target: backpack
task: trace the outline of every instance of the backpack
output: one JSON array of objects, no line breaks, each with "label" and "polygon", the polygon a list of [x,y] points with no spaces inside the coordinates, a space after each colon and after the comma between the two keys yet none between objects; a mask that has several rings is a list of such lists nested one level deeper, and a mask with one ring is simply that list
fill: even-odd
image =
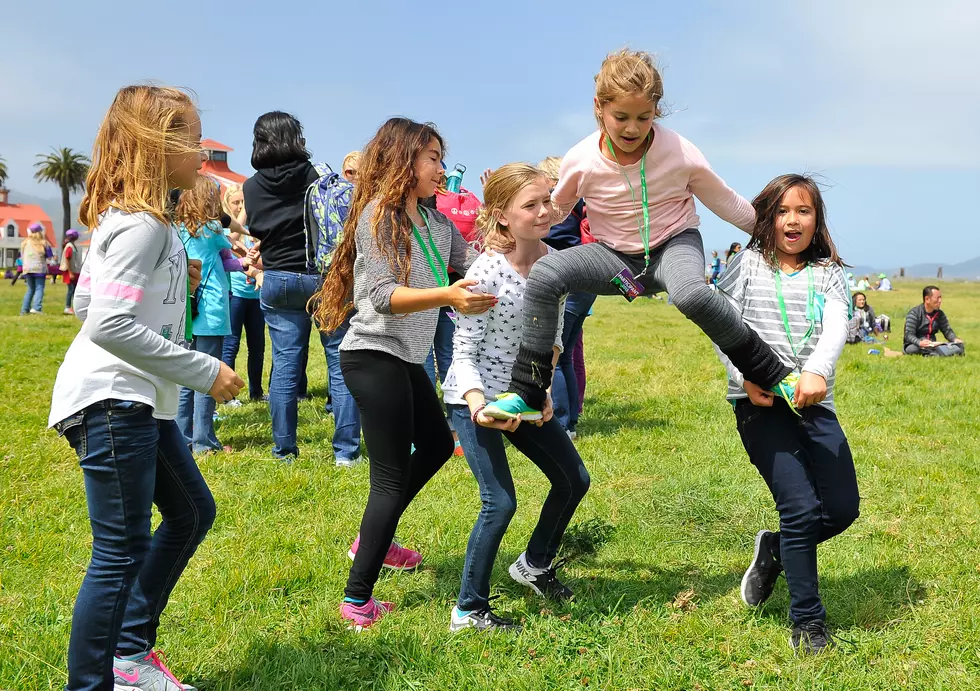
[{"label": "backpack", "polygon": [[306,241],[307,270],[325,274],[329,268],[333,253],[341,240],[345,222],[349,213],[353,192],[353,185],[331,169],[326,163],[318,163],[313,165],[320,177],[307,188],[304,210],[304,226]]},{"label": "backpack", "polygon": [[[66,245],[63,251],[61,263],[59,267],[62,273],[68,273],[76,276],[80,274],[82,263],[82,259],[81,254],[74,241]],[[67,258],[67,248],[71,248],[71,257]]]},{"label": "backpack", "polygon": [[436,208],[450,219],[468,243],[474,243],[477,239],[477,231],[475,225],[476,219],[482,205],[476,195],[466,189],[462,189],[458,192],[436,191]]}]

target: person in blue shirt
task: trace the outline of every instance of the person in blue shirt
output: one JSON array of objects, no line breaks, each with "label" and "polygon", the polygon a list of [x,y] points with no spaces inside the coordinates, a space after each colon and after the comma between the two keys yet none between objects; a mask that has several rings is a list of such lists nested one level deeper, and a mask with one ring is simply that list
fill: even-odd
[{"label": "person in blue shirt", "polygon": [[[225,234],[218,219],[222,214],[219,188],[213,180],[201,175],[194,189],[185,191],[180,195],[175,214],[179,234],[189,258],[202,260],[202,281],[195,295],[191,299],[196,308],[193,318],[193,338],[190,347],[221,360],[223,352],[223,341],[231,332],[228,272],[245,270],[246,265],[231,253],[232,244]],[[214,429],[215,399],[182,386],[180,391],[177,423],[193,453],[230,450],[218,441]]]},{"label": "person in blue shirt", "polygon": [[[256,271],[252,268],[247,272],[233,272],[229,274],[231,289],[230,304],[230,334],[224,338],[222,361],[234,370],[244,328],[247,346],[247,372],[249,399],[254,402],[264,400],[264,395],[262,383],[265,352],[265,322],[259,301],[260,287],[256,280]],[[225,213],[242,225],[246,225],[243,194],[240,186],[234,184],[226,189],[223,196],[223,205]],[[246,234],[231,234],[232,243],[238,241],[246,251],[256,246],[256,240]],[[235,399],[229,405],[240,406],[241,402]]]}]

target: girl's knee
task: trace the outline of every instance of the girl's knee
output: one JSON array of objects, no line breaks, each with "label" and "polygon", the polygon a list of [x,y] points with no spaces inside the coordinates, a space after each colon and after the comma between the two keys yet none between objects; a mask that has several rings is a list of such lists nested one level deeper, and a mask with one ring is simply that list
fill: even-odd
[{"label": "girl's knee", "polygon": [[573,495],[580,500],[585,496],[589,489],[591,484],[591,478],[587,470],[583,464],[580,468],[573,484]]},{"label": "girl's knee", "polygon": [[681,313],[690,318],[700,313],[715,298],[716,294],[710,287],[702,281],[693,281],[674,288],[670,295],[673,303]]}]

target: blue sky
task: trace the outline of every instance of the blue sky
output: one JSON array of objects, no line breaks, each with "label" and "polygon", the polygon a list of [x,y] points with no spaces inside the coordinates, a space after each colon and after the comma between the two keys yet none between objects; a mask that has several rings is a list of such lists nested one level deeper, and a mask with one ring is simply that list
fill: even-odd
[{"label": "blue sky", "polygon": [[[674,112],[663,122],[693,141],[730,185],[749,199],[778,173],[807,170],[824,176],[831,226],[846,261],[888,267],[927,261],[952,263],[980,255],[980,230],[970,202],[980,191],[980,7],[975,1],[825,0],[817,3],[694,1],[666,3],[622,3],[513,1],[412,4],[401,2],[194,2],[175,0],[166,3],[37,1],[10,3],[4,8],[5,63],[0,84],[0,154],[7,162],[13,190],[55,198],[56,190],[33,183],[34,155],[56,145],[88,152],[101,117],[120,85],[150,79],[194,88],[199,98],[205,135],[234,147],[231,168],[248,175],[252,124],[268,109],[288,110],[302,119],[314,157],[338,166],[345,152],[362,146],[385,119],[395,114],[435,122],[449,143],[448,163],[465,162],[470,172],[463,184],[477,188],[476,171],[511,161],[559,155],[592,131],[592,79],[606,53],[625,45],[655,53],[664,69],[666,99]],[[720,249],[745,235],[702,211],[706,247]]]}]

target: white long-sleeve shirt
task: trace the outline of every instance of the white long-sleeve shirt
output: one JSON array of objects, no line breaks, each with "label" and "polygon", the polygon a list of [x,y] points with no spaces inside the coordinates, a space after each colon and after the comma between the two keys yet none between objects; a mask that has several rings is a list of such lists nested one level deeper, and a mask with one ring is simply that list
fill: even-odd
[{"label": "white long-sleeve shirt", "polygon": [[[767,343],[781,360],[797,372],[811,372],[826,378],[828,395],[820,405],[834,411],[833,394],[836,363],[846,342],[850,303],[850,295],[844,270],[838,265],[812,265],[817,317],[810,338],[800,346],[810,325],[806,315],[810,280],[805,268],[793,274],[780,273],[780,278],[786,311],[792,337],[798,348],[794,355],[782,317],[777,295],[774,271],[756,250],[746,250],[735,256],[717,286],[737,311],[742,315],[743,321]],[[718,354],[729,374],[728,401],[748,397],[743,387],[744,377],[716,347]]]},{"label": "white long-sleeve shirt", "polygon": [[104,214],[93,234],[92,247],[84,263],[74,299],[75,313],[84,323],[67,352],[56,378],[48,424],[52,426],[92,404],[111,398],[148,404],[157,419],[174,419],[178,409],[178,384],[202,392],[209,391],[219,372],[221,362],[205,353],[184,348],[187,289],[187,255],[175,228],[145,213],[131,214],[112,208]]},{"label": "white long-sleeve shirt", "polygon": [[[471,290],[497,296],[497,305],[482,315],[460,315],[454,337],[453,360],[442,386],[445,403],[465,405],[464,394],[474,389],[481,390],[488,401],[507,390],[511,379],[511,371],[521,342],[523,302],[526,280],[511,265],[503,254],[488,251],[477,258],[466,273],[466,278],[479,281]],[[564,310],[562,303],[554,344],[561,350]]]}]

